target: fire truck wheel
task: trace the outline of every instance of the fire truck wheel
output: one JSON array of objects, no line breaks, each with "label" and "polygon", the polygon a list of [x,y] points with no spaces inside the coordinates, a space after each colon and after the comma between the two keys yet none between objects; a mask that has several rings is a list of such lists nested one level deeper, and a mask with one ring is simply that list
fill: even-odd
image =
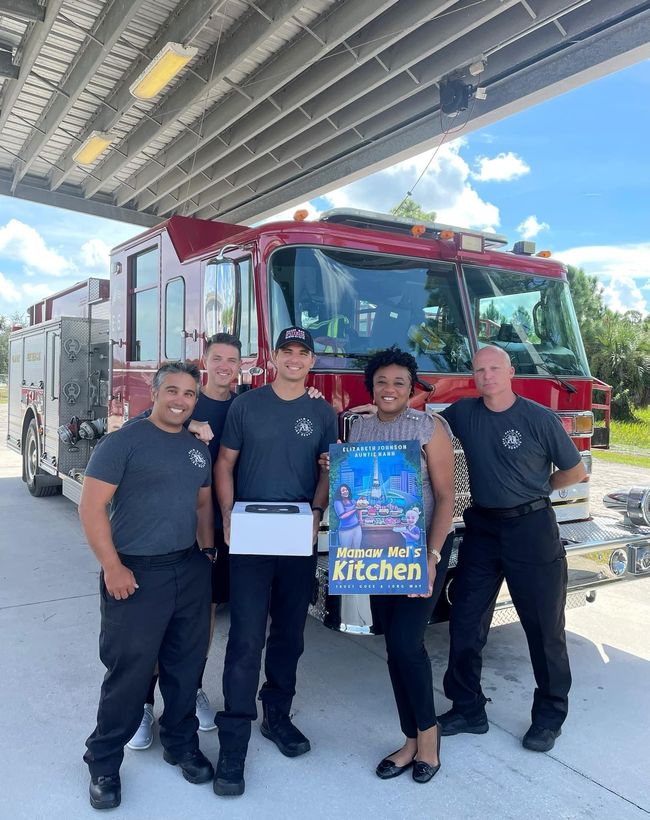
[{"label": "fire truck wheel", "polygon": [[25,480],[30,494],[36,497],[45,497],[57,494],[61,489],[57,486],[38,486],[36,480],[36,476],[44,474],[40,467],[40,460],[38,442],[38,434],[36,422],[33,418],[29,425],[25,439],[23,450],[23,460]]}]

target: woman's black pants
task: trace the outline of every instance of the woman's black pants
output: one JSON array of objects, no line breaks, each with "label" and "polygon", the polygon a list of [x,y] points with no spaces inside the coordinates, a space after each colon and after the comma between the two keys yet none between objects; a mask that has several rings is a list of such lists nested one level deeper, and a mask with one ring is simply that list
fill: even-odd
[{"label": "woman's black pants", "polygon": [[424,633],[443,587],[453,542],[453,534],[449,534],[441,551],[442,558],[438,565],[432,595],[428,598],[410,598],[404,595],[371,596],[371,605],[375,619],[385,634],[388,667],[402,731],[407,738],[416,738],[418,731],[424,731],[436,725],[431,663],[424,644]]}]

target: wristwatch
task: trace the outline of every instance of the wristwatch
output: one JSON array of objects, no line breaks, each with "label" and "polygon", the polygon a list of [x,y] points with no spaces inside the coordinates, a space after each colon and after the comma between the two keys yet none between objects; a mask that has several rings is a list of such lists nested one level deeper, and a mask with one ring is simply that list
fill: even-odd
[{"label": "wristwatch", "polygon": [[438,550],[432,549],[428,549],[427,551],[428,555],[434,556],[436,565],[441,561],[441,554]]},{"label": "wristwatch", "polygon": [[322,521],[324,514],[325,511],[323,507],[319,506],[312,506],[311,508],[313,513],[315,511],[319,513],[320,517],[321,522]]}]

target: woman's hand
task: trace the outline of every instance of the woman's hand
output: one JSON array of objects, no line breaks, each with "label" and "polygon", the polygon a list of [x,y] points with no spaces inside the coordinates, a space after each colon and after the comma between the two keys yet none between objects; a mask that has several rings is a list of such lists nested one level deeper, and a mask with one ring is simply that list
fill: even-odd
[{"label": "woman's hand", "polygon": [[313,386],[308,386],[307,391],[308,397],[312,399],[322,398],[323,396],[322,392]]},{"label": "woman's hand", "polygon": [[417,598],[427,598],[431,597],[436,576],[437,568],[437,561],[435,556],[429,555],[427,563],[428,569],[428,587],[426,593],[411,593],[406,597]]}]

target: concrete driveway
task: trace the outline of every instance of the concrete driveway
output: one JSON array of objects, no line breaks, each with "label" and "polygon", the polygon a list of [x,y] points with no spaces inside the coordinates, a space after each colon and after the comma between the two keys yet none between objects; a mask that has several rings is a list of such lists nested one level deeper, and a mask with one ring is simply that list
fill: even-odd
[{"label": "concrete driveway", "polygon": [[[519,745],[528,724],[533,682],[524,638],[518,623],[492,630],[485,658],[485,688],[493,701],[488,710],[491,726],[488,735],[445,738],[441,749],[442,770],[428,786],[415,785],[408,775],[384,783],[374,776],[374,765],[401,742],[380,638],[358,638],[336,634],[309,620],[295,706],[296,722],[312,740],[313,752],[298,759],[286,759],[254,728],[246,772],[247,790],[242,798],[216,798],[210,785],[192,786],[162,760],[158,738],[147,752],[127,752],[122,772],[123,804],[109,816],[145,820],[208,819],[224,814],[234,818],[424,818],[613,818],[644,818],[650,814],[649,742],[650,738],[650,578],[637,582],[616,584],[599,593],[595,604],[568,613],[569,644],[574,674],[570,716],[555,749],[549,754],[529,753]],[[87,771],[81,759],[85,738],[92,728],[103,670],[97,656],[98,615],[97,566],[80,531],[75,507],[62,497],[31,499],[20,479],[20,458],[0,447],[0,668],[1,672],[0,745],[3,760],[0,817],[15,820],[67,820],[99,816],[87,804]],[[228,618],[222,614],[205,680],[207,692],[216,706],[220,699],[220,680]],[[442,624],[428,631],[439,712],[448,706],[440,690],[447,649],[446,627]],[[214,761],[219,748],[215,732],[201,734],[202,750]]]}]

